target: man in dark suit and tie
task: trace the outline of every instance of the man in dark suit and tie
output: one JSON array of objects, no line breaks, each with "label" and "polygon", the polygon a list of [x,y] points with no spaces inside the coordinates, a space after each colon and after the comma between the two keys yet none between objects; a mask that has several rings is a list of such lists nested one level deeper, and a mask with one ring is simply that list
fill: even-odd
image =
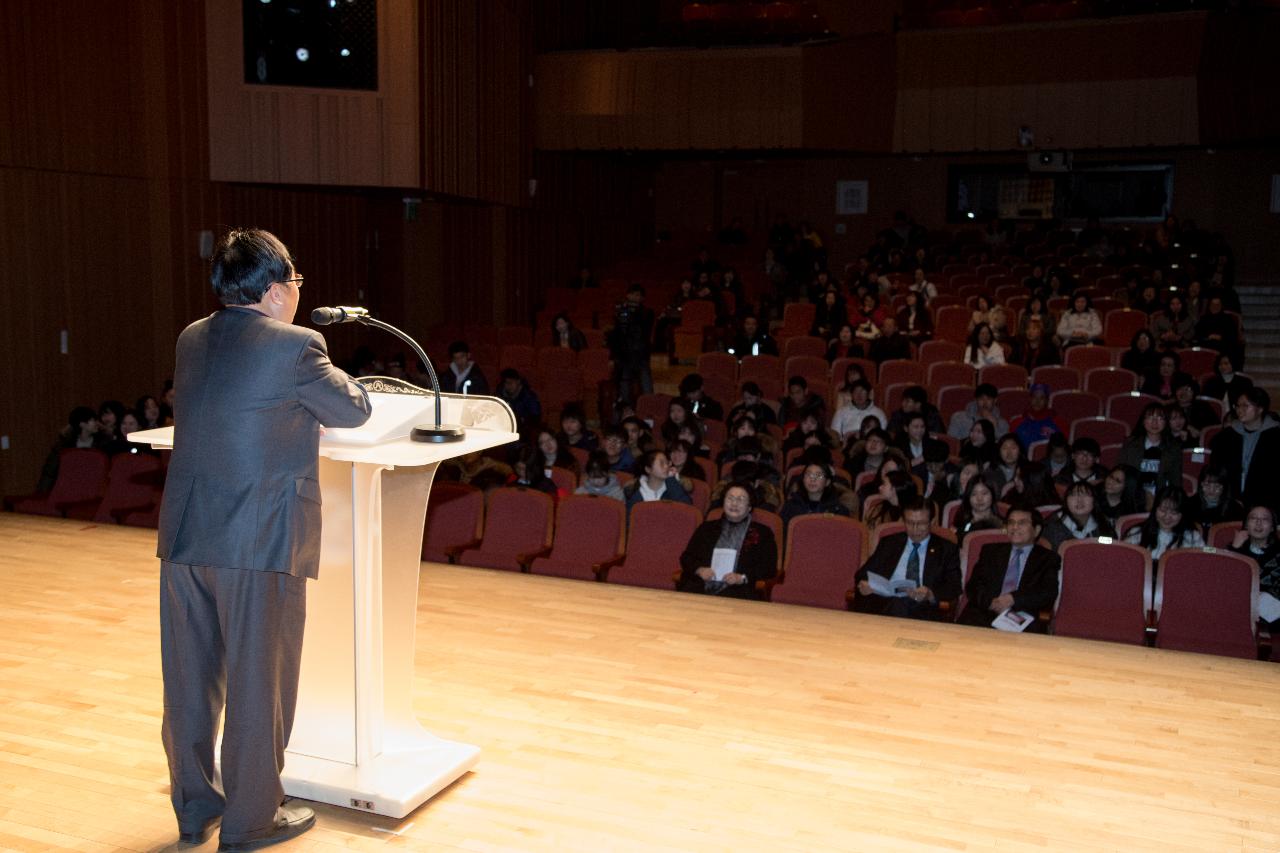
[{"label": "man in dark suit and tie", "polygon": [[[939,617],[939,602],[953,600],[960,596],[961,578],[958,549],[954,543],[930,534],[931,511],[922,498],[917,498],[903,506],[904,533],[892,534],[881,539],[875,551],[857,573],[857,594],[854,600],[854,611],[919,619],[935,619]],[[868,579],[869,572],[902,588],[903,594],[895,596],[876,595]]]},{"label": "man in dark suit and tie", "polygon": [[991,544],[984,547],[965,588],[967,604],[958,621],[964,624],[990,627],[994,619],[1007,609],[1025,612],[1035,617],[1035,623],[1026,629],[1040,633],[1047,632],[1047,623],[1038,617],[1041,611],[1052,608],[1058,596],[1060,559],[1054,552],[1035,544],[1042,530],[1041,516],[1035,508],[1015,506],[1006,515],[1006,530],[1011,540],[1009,544]]},{"label": "man in dark suit and tie", "polygon": [[[315,824],[312,809],[285,801],[280,776],[294,715],[305,614],[306,578],[317,577],[321,526],[318,449],[321,426],[356,427],[372,413],[368,395],[360,385],[330,363],[322,336],[292,324],[303,283],[284,244],[266,231],[232,231],[217,246],[212,261],[212,287],[225,308],[187,327],[178,338],[175,369],[174,444],[159,521],[161,632],[164,685],[163,738],[170,769],[171,795],[183,843],[203,843],[221,821],[220,850],[252,850],[294,837]],[[226,709],[220,780],[214,765],[214,746],[223,705]]]}]

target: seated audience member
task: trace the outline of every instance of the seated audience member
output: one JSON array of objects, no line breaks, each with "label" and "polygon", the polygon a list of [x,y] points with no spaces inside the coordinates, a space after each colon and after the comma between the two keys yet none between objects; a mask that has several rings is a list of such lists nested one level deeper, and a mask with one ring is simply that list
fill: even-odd
[{"label": "seated audience member", "polygon": [[1046,448],[1046,456],[1044,461],[1052,477],[1056,478],[1060,472],[1070,469],[1071,451],[1066,435],[1062,433],[1054,433],[1048,440]]},{"label": "seated audience member", "polygon": [[878,364],[894,359],[908,359],[912,357],[910,339],[898,329],[896,317],[890,316],[885,318],[881,336],[871,342],[869,350],[869,357]]},{"label": "seated audience member", "polygon": [[535,392],[526,384],[523,376],[514,368],[506,368],[500,372],[501,385],[497,395],[510,406],[516,418],[518,430],[523,437],[541,420],[542,411],[540,402]]},{"label": "seated audience member", "polygon": [[1096,440],[1089,437],[1081,437],[1070,446],[1071,456],[1070,464],[1064,467],[1054,478],[1056,483],[1066,486],[1082,482],[1092,486],[1100,484],[1107,473],[1106,469],[1097,462],[1101,456],[1101,450]]},{"label": "seated audience member", "polygon": [[586,428],[586,414],[578,403],[570,403],[563,408],[560,418],[561,428],[558,437],[561,443],[570,448],[579,448],[589,451],[595,451],[599,445],[597,437],[594,433]]},{"label": "seated audience member", "polygon": [[1127,542],[1140,545],[1151,551],[1153,561],[1158,561],[1166,551],[1172,548],[1201,548],[1205,546],[1205,542],[1189,508],[1185,493],[1180,485],[1176,487],[1166,487],[1157,493],[1147,520],[1130,532],[1126,538]]},{"label": "seated audience member", "polygon": [[534,489],[550,495],[558,498],[558,490],[555,484],[545,472],[542,464],[543,460],[540,452],[537,447],[527,446],[522,446],[512,466],[512,473],[506,485]]},{"label": "seated audience member", "polygon": [[832,514],[846,517],[850,515],[849,509],[841,501],[834,480],[834,474],[829,465],[819,464],[809,464],[804,467],[802,475],[794,485],[789,496],[779,511],[785,527],[796,516],[811,514]]},{"label": "seated audience member", "polygon": [[855,337],[865,346],[869,346],[870,342],[880,337],[882,328],[886,315],[884,309],[880,307],[877,295],[873,293],[866,293],[861,299],[858,309],[851,312],[850,321],[855,326]]},{"label": "seated audience member", "polygon": [[589,455],[581,485],[575,490],[575,494],[606,497],[620,501],[625,501],[623,490],[616,476],[611,469],[607,455],[602,451],[596,450]]},{"label": "seated audience member", "polygon": [[1026,326],[1023,334],[1013,341],[1013,349],[1009,363],[1021,366],[1030,373],[1037,367],[1062,364],[1062,356],[1057,346],[1044,334],[1045,326],[1037,320],[1031,320]]},{"label": "seated audience member", "polygon": [[163,419],[159,402],[154,396],[145,395],[138,399],[134,409],[143,430],[155,429],[165,426]]},{"label": "seated audience member", "polygon": [[896,325],[901,334],[905,336],[909,342],[919,345],[932,337],[934,328],[932,320],[922,301],[921,295],[913,290],[908,290],[904,298],[904,306],[898,313],[896,319]]},{"label": "seated audience member", "polygon": [[653,445],[653,437],[647,423],[636,416],[630,415],[621,420],[620,425],[627,442],[628,448],[631,452],[633,457],[637,458],[642,454],[651,449]]},{"label": "seated audience member", "polygon": [[938,291],[936,285],[928,280],[925,269],[918,265],[913,271],[913,280],[908,286],[908,292],[916,294],[921,298],[926,305],[938,295]]},{"label": "seated audience member", "polygon": [[682,439],[679,439],[667,446],[666,450],[674,475],[682,479],[706,481],[707,477],[705,470],[697,461],[697,455],[689,441]]},{"label": "seated audience member", "polygon": [[959,450],[959,455],[962,460],[977,462],[982,468],[986,468],[996,460],[997,445],[995,429],[990,421],[980,418],[972,423],[968,435],[962,443]]},{"label": "seated audience member", "polygon": [[1020,467],[1028,460],[1022,445],[1016,436],[1011,433],[1000,437],[997,443],[995,458],[985,472],[985,477],[1000,495],[1017,478]]},{"label": "seated audience member", "polygon": [[176,390],[172,378],[164,380],[159,401],[161,409],[161,419],[165,426],[173,426],[173,405],[176,395]]},{"label": "seated audience member", "polygon": [[664,500],[692,504],[691,485],[677,477],[671,468],[669,459],[663,451],[649,450],[642,455],[636,464],[636,478],[623,488],[625,502],[629,513],[634,504],[646,501]]},{"label": "seated audience member", "polygon": [[1011,430],[1025,449],[1035,442],[1048,439],[1053,433],[1066,433],[1067,429],[1053,409],[1048,406],[1049,394],[1049,387],[1041,382],[1031,385],[1028,409],[1022,414],[1014,418],[1011,424]]},{"label": "seated audience member", "polygon": [[699,373],[690,373],[681,380],[679,387],[680,396],[687,402],[687,407],[691,413],[701,420],[708,420],[719,421],[724,419],[724,410],[722,405],[705,393],[703,378]]},{"label": "seated audience member", "polygon": [[94,410],[86,406],[78,406],[69,413],[67,423],[60,431],[43,465],[36,492],[46,494],[51,491],[56,481],[60,465],[60,451],[64,449],[102,449],[103,441],[99,428],[98,418]]},{"label": "seated audience member", "polygon": [[990,296],[986,294],[980,294],[974,298],[974,304],[968,324],[967,330],[970,334],[980,325],[984,323],[990,325],[991,322],[989,318],[992,305],[992,301]]},{"label": "seated audience member", "polygon": [[1030,324],[1035,323],[1040,324],[1041,330],[1048,329],[1056,329],[1056,321],[1053,315],[1047,308],[1045,299],[1041,296],[1033,293],[1029,298],[1021,313],[1018,324],[1018,337],[1025,337]]},{"label": "seated audience member", "polygon": [[543,427],[537,434],[535,447],[538,451],[542,466],[546,475],[550,478],[552,466],[559,467],[571,471],[576,475],[581,470],[578,461],[559,440],[556,434]]},{"label": "seated audience member", "polygon": [[1152,497],[1161,490],[1182,486],[1182,449],[1169,433],[1167,427],[1167,418],[1163,405],[1155,402],[1147,405],[1129,437],[1122,445],[1118,460],[1119,464],[1131,466],[1140,472],[1140,481],[1145,492]]},{"label": "seated audience member", "polygon": [[758,456],[764,456],[766,452],[754,419],[748,415],[740,415],[731,425],[728,439],[715,461],[719,465],[736,460],[744,452]]},{"label": "seated audience member", "polygon": [[1152,282],[1147,282],[1140,288],[1138,297],[1130,304],[1130,308],[1150,315],[1163,310],[1164,305],[1159,297],[1156,286]]},{"label": "seated audience member", "polygon": [[962,624],[991,627],[996,618],[1006,611],[1028,614],[1034,621],[1026,630],[1041,633],[1047,632],[1047,625],[1040,612],[1053,607],[1058,594],[1060,559],[1054,552],[1036,544],[1042,529],[1041,517],[1034,508],[1018,505],[1010,509],[1005,524],[1005,529],[1011,539],[1010,543],[991,543],[983,548],[965,589],[968,604],[957,620]]},{"label": "seated audience member", "polygon": [[685,277],[681,282],[672,300],[657,319],[654,328],[654,346],[655,350],[666,352],[669,357],[674,355],[674,343],[673,330],[681,324],[682,311],[685,304],[695,298],[692,278]]},{"label": "seated audience member", "polygon": [[1197,346],[1213,349],[1231,355],[1234,359],[1239,357],[1239,337],[1236,317],[1226,312],[1222,298],[1215,294],[1208,299],[1206,313],[1200,317],[1195,326],[1194,341]]},{"label": "seated audience member", "polygon": [[982,466],[972,460],[963,460],[958,469],[950,478],[949,485],[957,500],[962,498],[973,478],[982,476],[983,471]]},{"label": "seated audience member", "polygon": [[[857,593],[854,600],[854,611],[882,615],[921,619],[935,619],[939,617],[939,601],[955,601],[961,592],[961,573],[958,548],[952,542],[931,533],[931,509],[919,498],[904,505],[902,515],[906,531],[883,537],[870,557],[856,573]],[[875,593],[867,577],[872,574],[902,590],[899,594],[889,596]]]},{"label": "seated audience member", "polygon": [[1003,346],[996,341],[990,325],[984,322],[976,325],[970,333],[963,355],[962,361],[978,370],[986,366],[1005,364],[1005,356]]},{"label": "seated audience member", "polygon": [[1102,537],[1115,537],[1116,533],[1111,523],[1097,508],[1094,487],[1082,479],[1069,485],[1061,502],[1061,509],[1046,521],[1041,535],[1055,552],[1064,541]]},{"label": "seated audience member", "polygon": [[863,348],[855,336],[853,326],[846,321],[837,326],[835,335],[828,346],[826,354],[827,361],[833,363],[840,358],[857,357],[863,355]]},{"label": "seated audience member", "polygon": [[514,468],[478,451],[458,458],[449,460],[441,465],[441,471],[449,471],[442,479],[450,479],[473,486],[486,492],[494,488],[507,485],[513,478]]},{"label": "seated audience member", "polygon": [[817,446],[835,450],[835,443],[830,434],[822,425],[815,413],[811,412],[804,412],[796,426],[785,438],[782,447],[782,453],[785,454],[795,448],[803,448]]},{"label": "seated audience member", "polygon": [[[856,482],[858,475],[867,472],[878,472],[891,446],[890,437],[884,430],[877,428],[867,433],[865,438],[856,438],[851,435],[851,440],[846,442],[845,455],[846,459],[845,468],[852,482]],[[905,465],[906,460],[899,452],[895,451]]]},{"label": "seated audience member", "polygon": [[550,342],[553,347],[572,349],[575,353],[586,349],[587,343],[584,333],[573,325],[567,313],[561,311],[552,320],[550,332]]},{"label": "seated audience member", "polygon": [[788,381],[788,394],[782,399],[778,414],[778,421],[785,431],[790,431],[799,421],[804,414],[812,413],[825,422],[825,402],[817,394],[809,392],[807,380],[802,376],[793,376]]},{"label": "seated audience member", "polygon": [[[871,477],[867,477],[856,489],[855,496],[855,508],[861,516],[865,515],[869,500],[877,495],[883,482],[885,475],[893,471],[909,471],[907,461],[901,451],[895,448],[890,448],[884,454],[880,463]],[[856,477],[853,482],[857,485]]]},{"label": "seated audience member", "polygon": [[1263,503],[1269,506],[1280,505],[1280,428],[1280,423],[1270,411],[1270,398],[1265,389],[1254,386],[1241,393],[1235,402],[1236,421],[1218,433],[1211,442],[1212,461],[1227,468],[1238,487],[1237,493],[1247,505]]},{"label": "seated audience member", "polygon": [[741,358],[754,355],[772,355],[777,356],[779,352],[776,341],[765,330],[761,328],[758,320],[754,315],[748,314],[743,317],[741,323],[741,329],[732,342],[728,352]]},{"label": "seated audience member", "polygon": [[[1243,527],[1233,538],[1231,550],[1255,560],[1259,567],[1259,592],[1280,599],[1280,543],[1276,536],[1276,518],[1274,510],[1265,505],[1259,504],[1249,508]],[[1258,623],[1270,632],[1275,643],[1280,628],[1280,620],[1267,621],[1261,618]]]},{"label": "seated audience member", "polygon": [[1155,372],[1159,365],[1160,354],[1156,346],[1155,338],[1148,329],[1143,328],[1137,330],[1132,337],[1129,348],[1121,355],[1120,366],[1142,377]]},{"label": "seated audience member", "polygon": [[871,385],[864,380],[859,380],[847,389],[838,392],[839,406],[831,421],[830,428],[839,435],[842,441],[859,431],[865,418],[874,416],[882,426],[887,420],[886,414],[872,402]]},{"label": "seated audience member", "polygon": [[630,472],[635,465],[635,458],[628,447],[626,433],[619,427],[607,427],[604,432],[603,450],[611,472]]},{"label": "seated audience member", "polygon": [[683,398],[675,398],[669,404],[667,420],[661,425],[660,436],[664,445],[672,443],[679,438],[681,430],[686,427],[690,428],[700,444],[703,433],[703,429],[696,415],[691,412],[689,402]]},{"label": "seated audience member", "polygon": [[1077,294],[1073,300],[1072,307],[1063,313],[1058,323],[1056,335],[1061,345],[1067,347],[1090,343],[1100,343],[1103,331],[1102,321],[1096,310],[1092,308],[1091,300],[1086,294]]},{"label": "seated audience member", "polygon": [[469,347],[465,341],[456,341],[450,344],[448,352],[450,360],[449,369],[442,372],[437,376],[442,392],[472,395],[490,395],[490,388],[483,373],[472,359]]},{"label": "seated audience member", "polygon": [[900,521],[902,517],[902,508],[920,497],[915,481],[905,470],[893,470],[882,474],[877,492],[881,500],[875,503],[868,509],[864,509],[863,520],[869,529],[873,530],[883,523]]},{"label": "seated audience member", "polygon": [[917,412],[924,414],[928,432],[933,434],[946,432],[946,427],[936,406],[928,401],[928,392],[923,386],[914,385],[904,389],[899,410],[892,414],[887,425],[887,431],[892,435],[899,435],[904,427],[906,418]]},{"label": "seated audience member", "polygon": [[942,445],[943,449],[947,449],[946,443],[931,437],[928,433],[926,418],[922,412],[916,412],[907,416],[904,420],[904,427],[897,443],[897,447],[902,451],[909,461],[913,473],[921,475],[923,471],[925,453],[930,446]]},{"label": "seated audience member", "polygon": [[777,512],[785,500],[778,482],[777,474],[771,466],[743,458],[731,466],[729,476],[716,484],[711,493],[709,507],[713,509],[722,507],[725,494],[730,487],[738,483],[746,484],[751,487],[755,496],[752,508],[761,511]]},{"label": "seated audience member", "polygon": [[1141,485],[1140,473],[1135,468],[1125,465],[1117,465],[1108,472],[1097,490],[1098,498],[1097,503],[1098,511],[1114,524],[1122,516],[1146,511],[1146,497]]},{"label": "seated audience member", "polygon": [[822,293],[815,307],[815,318],[809,333],[812,336],[828,340],[834,337],[839,327],[847,322],[847,311],[844,300],[837,289],[833,285],[827,287]]},{"label": "seated audience member", "polygon": [[1170,402],[1166,407],[1166,416],[1170,435],[1176,444],[1183,449],[1196,447],[1200,443],[1197,435],[1193,431],[1188,422],[1186,414],[1175,402]]},{"label": "seated audience member", "polygon": [[1140,387],[1141,393],[1154,395],[1164,400],[1172,399],[1175,389],[1179,383],[1190,381],[1190,376],[1181,371],[1180,358],[1176,352],[1162,352],[1159,357],[1157,369],[1153,372],[1147,373]]},{"label": "seated audience member", "polygon": [[1019,468],[1014,490],[1010,493],[1008,501],[1019,503],[1039,508],[1060,505],[1061,499],[1054,485],[1050,470],[1046,464],[1036,461],[1026,461]]},{"label": "seated audience member", "polygon": [[958,470],[949,460],[949,448],[943,441],[930,441],[924,452],[924,463],[920,474],[924,487],[923,497],[939,510],[946,504],[958,496],[951,488],[953,477]]},{"label": "seated audience member", "polygon": [[1152,334],[1163,348],[1177,349],[1191,346],[1194,338],[1195,322],[1186,309],[1183,297],[1179,294],[1173,293],[1163,311],[1153,316],[1151,323]]},{"label": "seated audience member", "polygon": [[1251,379],[1235,371],[1234,363],[1230,355],[1223,354],[1219,356],[1213,373],[1203,387],[1203,395],[1223,402],[1225,408],[1228,412],[1232,410],[1241,393],[1254,386]]},{"label": "seated audience member", "polygon": [[[109,399],[100,405],[98,413],[98,431],[95,444],[110,455],[125,452],[140,452],[143,445],[130,445],[122,431],[122,423],[127,412],[121,402]],[[136,416],[134,417],[136,431]]]},{"label": "seated audience member", "polygon": [[948,435],[958,440],[963,441],[971,437],[972,427],[977,420],[987,420],[997,434],[1003,435],[1009,431],[1009,424],[1001,414],[997,404],[998,392],[994,385],[983,382],[976,387],[973,401],[969,402],[962,411],[956,412],[952,417],[947,430]]},{"label": "seated audience member", "polygon": [[962,544],[969,533],[978,530],[1000,529],[1003,525],[997,505],[997,495],[991,484],[981,476],[972,476],[964,488],[960,508],[956,516],[954,527],[958,543]]},{"label": "seated audience member", "polygon": [[777,423],[777,417],[772,407],[764,401],[760,387],[753,380],[742,383],[742,400],[730,410],[727,420],[730,424],[736,424],[744,414],[750,416],[756,425],[760,427]]},{"label": "seated audience member", "polygon": [[1230,474],[1224,466],[1210,462],[1202,467],[1199,474],[1197,492],[1190,500],[1187,508],[1207,542],[1210,528],[1216,523],[1240,521],[1245,518],[1244,506],[1235,497]]},{"label": "seated audience member", "polygon": [[[777,573],[777,545],[771,530],[766,526],[752,520],[751,515],[755,499],[754,490],[746,483],[736,483],[725,489],[722,518],[702,523],[695,531],[680,558],[682,573],[678,588],[683,591],[743,598],[760,598],[755,583],[773,578]],[[717,567],[723,572],[726,567],[732,570],[717,576]]]},{"label": "seated audience member", "polygon": [[1189,377],[1175,381],[1173,400],[1171,404],[1181,409],[1185,415],[1191,436],[1198,439],[1204,428],[1221,424],[1221,420],[1213,407],[1198,398],[1200,390],[1198,384]]}]

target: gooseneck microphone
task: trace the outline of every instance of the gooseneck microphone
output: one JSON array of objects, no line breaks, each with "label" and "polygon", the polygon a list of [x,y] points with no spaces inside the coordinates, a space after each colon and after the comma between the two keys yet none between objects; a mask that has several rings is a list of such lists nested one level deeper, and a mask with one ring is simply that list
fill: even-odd
[{"label": "gooseneck microphone", "polygon": [[311,320],[318,326],[354,322],[378,328],[395,335],[411,347],[418,358],[426,367],[434,393],[435,425],[419,425],[412,428],[410,439],[417,442],[442,443],[463,440],[465,432],[464,427],[457,425],[442,425],[441,420],[441,393],[438,379],[431,362],[424,351],[414,339],[399,329],[370,316],[366,308],[340,306],[336,307],[320,307],[313,310]]}]

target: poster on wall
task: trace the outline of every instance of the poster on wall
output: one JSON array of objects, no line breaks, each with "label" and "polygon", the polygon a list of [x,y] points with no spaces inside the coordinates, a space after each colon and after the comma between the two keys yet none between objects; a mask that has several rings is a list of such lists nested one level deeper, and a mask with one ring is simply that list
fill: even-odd
[{"label": "poster on wall", "polygon": [[866,215],[868,208],[868,181],[864,180],[837,181],[837,194],[836,215]]}]

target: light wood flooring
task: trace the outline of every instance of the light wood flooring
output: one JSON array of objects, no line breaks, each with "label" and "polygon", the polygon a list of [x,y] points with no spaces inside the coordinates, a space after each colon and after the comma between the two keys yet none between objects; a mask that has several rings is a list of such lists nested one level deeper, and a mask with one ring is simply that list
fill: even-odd
[{"label": "light wood flooring", "polygon": [[[400,822],[321,805],[316,829],[280,849],[470,851],[1280,850],[1280,665],[971,629],[427,564],[423,570],[415,687],[419,714],[429,731],[482,746],[479,768]],[[0,515],[0,849],[155,850],[175,846],[160,733],[161,704],[154,532]]]}]

